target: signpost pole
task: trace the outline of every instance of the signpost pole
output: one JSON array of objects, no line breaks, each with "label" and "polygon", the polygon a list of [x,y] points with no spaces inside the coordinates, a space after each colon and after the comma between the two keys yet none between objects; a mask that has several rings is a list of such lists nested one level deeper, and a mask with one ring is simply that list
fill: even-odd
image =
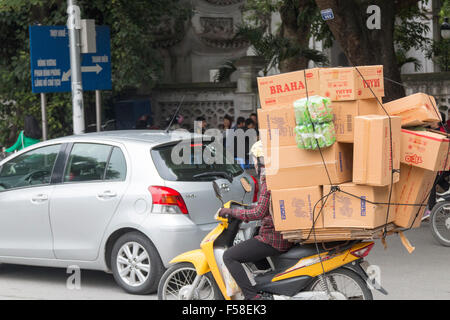
[{"label": "signpost pole", "polygon": [[68,7],[67,8],[68,17],[67,26],[69,33],[70,60],[71,72],[72,105],[73,111],[73,130],[74,134],[81,134],[85,132],[84,113],[83,93],[81,72],[80,41],[80,34],[81,24],[80,9],[76,4],[76,0],[68,0],[67,3]]},{"label": "signpost pole", "polygon": [[96,122],[97,132],[100,132],[101,130],[101,91],[99,90],[95,90],[96,110]]},{"label": "signpost pole", "polygon": [[42,135],[43,141],[46,141],[48,137],[47,136],[47,126],[46,107],[46,97],[45,93],[40,93],[41,101],[41,106],[42,124]]}]

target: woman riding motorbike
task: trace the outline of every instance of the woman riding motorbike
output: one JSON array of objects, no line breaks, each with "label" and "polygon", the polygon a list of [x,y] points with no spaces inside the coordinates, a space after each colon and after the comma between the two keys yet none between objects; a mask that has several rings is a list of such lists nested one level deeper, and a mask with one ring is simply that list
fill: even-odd
[{"label": "woman riding motorbike", "polygon": [[270,204],[270,193],[266,185],[265,170],[261,140],[252,145],[250,153],[253,157],[256,171],[259,176],[260,184],[260,192],[257,205],[249,209],[232,209],[224,208],[220,210],[219,215],[225,217],[230,216],[245,221],[262,220],[261,226],[258,235],[251,239],[242,242],[228,249],[224,254],[223,259],[226,266],[243,293],[246,300],[260,300],[264,298],[255,291],[241,263],[252,262],[256,262],[266,257],[278,255],[290,249],[291,243],[283,239],[280,232],[275,231],[272,217],[269,210]]}]

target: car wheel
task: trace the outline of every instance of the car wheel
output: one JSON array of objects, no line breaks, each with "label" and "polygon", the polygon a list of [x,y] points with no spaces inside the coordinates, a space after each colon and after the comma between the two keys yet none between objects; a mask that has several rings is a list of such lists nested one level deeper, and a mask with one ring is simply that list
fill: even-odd
[{"label": "car wheel", "polygon": [[123,235],[116,241],[113,247],[111,257],[111,266],[115,280],[126,292],[133,294],[148,294],[156,291],[160,279],[164,271],[162,262],[156,249],[150,240],[142,234],[138,232],[131,232]]}]

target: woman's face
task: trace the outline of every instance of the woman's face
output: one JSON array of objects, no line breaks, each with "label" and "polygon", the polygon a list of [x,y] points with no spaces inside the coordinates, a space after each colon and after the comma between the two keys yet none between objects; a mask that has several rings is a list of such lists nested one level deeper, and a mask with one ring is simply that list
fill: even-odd
[{"label": "woman's face", "polygon": [[223,124],[225,129],[230,128],[231,124],[229,120],[225,118],[224,117]]},{"label": "woman's face", "polygon": [[258,174],[258,170],[259,168],[257,158],[254,156],[252,156],[252,158],[254,165],[256,173]]}]

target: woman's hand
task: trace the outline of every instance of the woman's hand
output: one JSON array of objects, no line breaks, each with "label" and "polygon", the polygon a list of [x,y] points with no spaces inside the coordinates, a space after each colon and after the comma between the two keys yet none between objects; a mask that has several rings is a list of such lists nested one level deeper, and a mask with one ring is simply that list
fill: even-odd
[{"label": "woman's hand", "polygon": [[221,210],[220,208],[219,215],[221,217],[228,217],[231,213],[232,209],[226,208],[222,208]]}]

